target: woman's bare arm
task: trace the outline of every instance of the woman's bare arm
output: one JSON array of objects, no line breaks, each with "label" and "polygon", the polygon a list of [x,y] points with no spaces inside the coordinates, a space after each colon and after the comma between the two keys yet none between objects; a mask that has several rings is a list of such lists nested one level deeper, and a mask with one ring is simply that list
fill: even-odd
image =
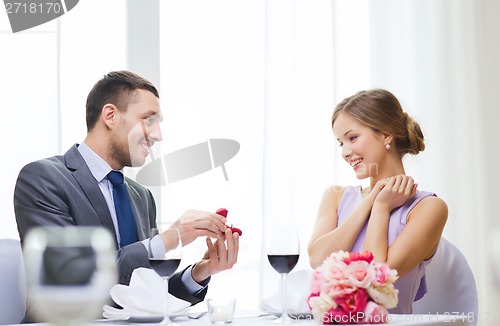
[{"label": "woman's bare arm", "polygon": [[324,193],[319,208],[314,228],[308,247],[310,265],[314,268],[320,265],[332,252],[340,250],[349,251],[352,247],[360,232],[369,217],[375,197],[384,185],[380,184],[366,197],[365,197],[355,210],[341,225],[337,227],[338,221],[338,217],[337,213],[339,204],[344,192],[344,188],[336,186],[329,187]]},{"label": "woman's bare arm", "polygon": [[423,199],[409,212],[406,225],[401,233],[389,247],[387,238],[390,213],[393,209],[400,206],[415,194],[416,189],[410,176],[396,176],[390,180],[386,187],[376,200],[372,210],[365,241],[364,249],[371,251],[374,255],[374,259],[381,262],[385,262],[392,268],[396,269],[401,277],[405,275],[418,265],[422,261],[430,258],[435,252],[447,219],[448,211],[446,203],[442,199],[435,197],[427,197]]}]

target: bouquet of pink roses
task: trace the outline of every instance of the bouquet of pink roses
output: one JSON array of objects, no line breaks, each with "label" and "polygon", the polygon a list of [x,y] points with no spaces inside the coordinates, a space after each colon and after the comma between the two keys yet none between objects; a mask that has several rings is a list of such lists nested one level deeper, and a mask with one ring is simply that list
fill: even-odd
[{"label": "bouquet of pink roses", "polygon": [[307,301],[315,319],[320,321],[324,324],[357,324],[362,323],[375,324],[388,323],[388,310],[397,306],[398,300],[398,291],[393,284],[398,278],[397,271],[389,268],[387,264],[374,262],[372,253],[367,251],[360,253],[351,253],[343,251],[338,251],[330,255],[322,264],[313,271],[311,283],[311,292]]}]

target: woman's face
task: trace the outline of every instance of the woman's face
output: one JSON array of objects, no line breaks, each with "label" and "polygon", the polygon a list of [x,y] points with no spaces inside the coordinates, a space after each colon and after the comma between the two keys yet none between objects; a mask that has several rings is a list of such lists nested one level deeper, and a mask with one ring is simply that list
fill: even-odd
[{"label": "woman's face", "polygon": [[376,131],[354,119],[346,113],[342,112],[338,116],[335,121],[333,127],[333,131],[342,149],[342,156],[346,161],[353,168],[358,179],[364,179],[368,177],[372,177],[376,178],[381,170],[380,166],[386,156],[385,142],[385,138],[383,134]]}]

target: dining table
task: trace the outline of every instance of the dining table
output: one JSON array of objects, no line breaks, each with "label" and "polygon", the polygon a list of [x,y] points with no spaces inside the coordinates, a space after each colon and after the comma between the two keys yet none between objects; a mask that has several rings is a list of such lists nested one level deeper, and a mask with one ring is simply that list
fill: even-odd
[{"label": "dining table", "polygon": [[[451,326],[474,325],[473,320],[467,316],[463,316],[450,314],[390,314],[386,325],[397,326],[423,326],[446,325]],[[226,325],[256,326],[273,325],[272,322],[277,318],[276,315],[264,311],[252,310],[243,310],[241,311],[235,311],[234,317],[231,323],[227,323]],[[147,317],[132,318],[128,320],[112,319],[99,319],[88,322],[85,326],[103,326],[107,325],[111,326],[124,325],[153,325],[158,324],[161,318]],[[216,325],[211,322],[207,313],[202,311],[198,311],[182,315],[178,315],[171,320],[179,325]],[[290,314],[292,321],[290,325],[319,325],[320,323],[314,320],[311,314]],[[48,323],[35,323],[30,326],[48,326]],[[367,324],[356,324],[362,326]]]},{"label": "dining table", "polygon": [[[471,319],[466,316],[435,314],[391,314],[386,325],[397,326],[425,326],[446,325],[450,326],[475,325]],[[277,317],[275,315],[260,311],[236,311],[232,322],[223,325],[255,326],[276,325],[272,323]],[[115,326],[124,325],[128,326],[135,325],[152,325],[159,324],[159,318],[133,318],[129,320],[109,319],[100,319],[87,322],[84,326],[106,326],[104,325]],[[196,312],[196,313],[176,317],[171,320],[180,326],[185,325],[210,325],[217,326],[210,321],[208,314]],[[307,314],[303,315],[291,315],[292,321],[290,325],[302,326],[303,325],[319,325],[320,323],[314,320],[312,315]],[[31,326],[50,326],[53,324],[47,323],[32,323]],[[356,324],[360,326],[374,325],[372,324]],[[10,325],[11,326],[21,326],[24,324]],[[350,326],[355,324],[346,324]]]}]

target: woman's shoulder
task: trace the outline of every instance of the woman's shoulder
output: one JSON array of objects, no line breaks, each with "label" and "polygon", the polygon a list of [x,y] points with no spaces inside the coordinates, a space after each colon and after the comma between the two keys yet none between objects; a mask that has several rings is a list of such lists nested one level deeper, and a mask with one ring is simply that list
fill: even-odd
[{"label": "woman's shoulder", "polygon": [[326,193],[341,193],[343,192],[345,187],[344,186],[336,185],[329,185],[325,190]]},{"label": "woman's shoulder", "polygon": [[338,204],[344,195],[345,194],[362,194],[362,188],[359,186],[346,186],[334,185],[330,185],[330,186],[326,188],[323,194],[323,200],[328,200],[336,202]]},{"label": "woman's shoulder", "polygon": [[445,201],[433,192],[427,191],[418,191],[416,197],[421,197],[420,202],[419,200],[418,204],[436,206],[443,208],[448,206],[447,205]]},{"label": "woman's shoulder", "polygon": [[344,186],[334,185],[330,185],[323,191],[322,198],[322,203],[338,203],[343,194],[344,190]]},{"label": "woman's shoulder", "polygon": [[418,206],[430,208],[442,211],[447,211],[448,207],[445,201],[441,198],[435,195],[430,195],[425,197],[415,206]]},{"label": "woman's shoulder", "polygon": [[420,200],[412,209],[412,215],[416,215],[431,216],[444,222],[446,222],[448,215],[448,207],[445,201],[441,198],[434,195],[427,195]]}]

